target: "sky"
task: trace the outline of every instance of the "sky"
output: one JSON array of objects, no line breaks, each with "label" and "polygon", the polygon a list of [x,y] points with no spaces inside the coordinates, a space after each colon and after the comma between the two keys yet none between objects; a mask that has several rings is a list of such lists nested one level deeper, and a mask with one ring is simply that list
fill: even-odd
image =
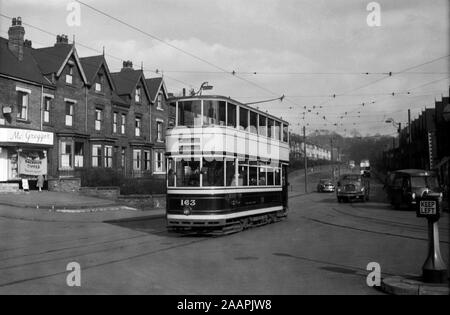
[{"label": "sky", "polygon": [[[318,130],[328,130],[349,136],[354,129],[364,135],[384,134],[395,135],[395,127],[385,123],[387,117],[403,123],[407,122],[407,110],[411,109],[413,119],[425,108],[434,106],[434,102],[449,93],[449,49],[449,0],[378,0],[380,26],[368,26],[367,15],[377,13],[368,11],[369,0],[130,0],[82,0],[88,6],[80,4],[80,25],[68,25],[67,20],[72,0],[0,0],[0,36],[6,37],[11,21],[7,17],[21,16],[25,24],[26,38],[31,40],[36,48],[54,45],[56,34],[66,34],[75,41],[79,55],[83,57],[101,53],[104,47],[110,71],[117,72],[122,66],[122,60],[132,60],[135,68],[144,68],[146,78],[163,75],[169,92],[180,94],[183,88],[197,90],[205,80],[215,88],[204,93],[228,96],[244,103],[268,100],[285,95],[285,99],[252,105],[288,121],[293,132],[299,133],[304,125],[309,133]],[[125,25],[112,18],[126,22],[134,28]],[[98,12],[108,13],[109,17]]]}]

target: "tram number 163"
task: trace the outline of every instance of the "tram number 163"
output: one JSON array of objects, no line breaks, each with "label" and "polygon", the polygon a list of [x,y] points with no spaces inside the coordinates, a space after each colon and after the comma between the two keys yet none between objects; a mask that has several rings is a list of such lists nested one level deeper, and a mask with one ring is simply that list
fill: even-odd
[{"label": "tram number 163", "polygon": [[184,200],[185,199],[181,199],[181,206],[190,206],[192,207],[196,205],[196,200],[192,200],[188,199]]}]

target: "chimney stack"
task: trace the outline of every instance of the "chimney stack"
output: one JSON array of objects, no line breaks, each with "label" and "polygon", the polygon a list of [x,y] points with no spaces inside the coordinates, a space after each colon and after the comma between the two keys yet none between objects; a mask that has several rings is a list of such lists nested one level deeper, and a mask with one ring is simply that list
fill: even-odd
[{"label": "chimney stack", "polygon": [[55,46],[61,44],[68,44],[68,36],[64,34],[60,34],[62,35],[57,35],[56,43]]},{"label": "chimney stack", "polygon": [[23,60],[23,55],[24,39],[25,31],[23,25],[22,27],[22,22],[21,17],[17,17],[12,19],[12,26],[9,28],[8,33],[9,38],[8,45],[9,50],[21,61]]},{"label": "chimney stack", "polygon": [[122,70],[129,69],[133,69],[133,65],[132,61],[128,61],[130,60],[126,61],[123,61],[123,66]]}]

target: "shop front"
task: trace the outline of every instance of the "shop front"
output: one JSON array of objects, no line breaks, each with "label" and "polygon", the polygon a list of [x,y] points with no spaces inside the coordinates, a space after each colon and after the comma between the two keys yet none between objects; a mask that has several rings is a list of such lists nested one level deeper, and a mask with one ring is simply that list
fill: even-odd
[{"label": "shop front", "polygon": [[33,130],[10,128],[0,128],[0,182],[19,182],[23,179],[36,180],[39,175],[48,176],[48,150],[52,148],[54,144],[54,137],[53,133]]}]

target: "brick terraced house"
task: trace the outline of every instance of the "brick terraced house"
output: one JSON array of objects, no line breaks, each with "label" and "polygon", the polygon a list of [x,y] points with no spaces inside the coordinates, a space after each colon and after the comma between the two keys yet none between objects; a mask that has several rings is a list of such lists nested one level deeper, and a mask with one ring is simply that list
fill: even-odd
[{"label": "brick terraced house", "polygon": [[142,70],[134,70],[131,61],[124,61],[121,72],[111,73],[103,55],[79,58],[75,44],[69,42],[67,36],[59,35],[53,47],[34,49],[30,40],[25,40],[25,31],[20,18],[14,18],[8,32],[8,39],[0,37],[0,183],[18,183],[27,178],[32,182],[41,174],[56,180],[76,178],[84,168],[108,168],[121,171],[125,177],[164,176],[165,168],[164,156],[165,144],[165,131],[169,121],[168,93],[162,78],[146,79]]}]

